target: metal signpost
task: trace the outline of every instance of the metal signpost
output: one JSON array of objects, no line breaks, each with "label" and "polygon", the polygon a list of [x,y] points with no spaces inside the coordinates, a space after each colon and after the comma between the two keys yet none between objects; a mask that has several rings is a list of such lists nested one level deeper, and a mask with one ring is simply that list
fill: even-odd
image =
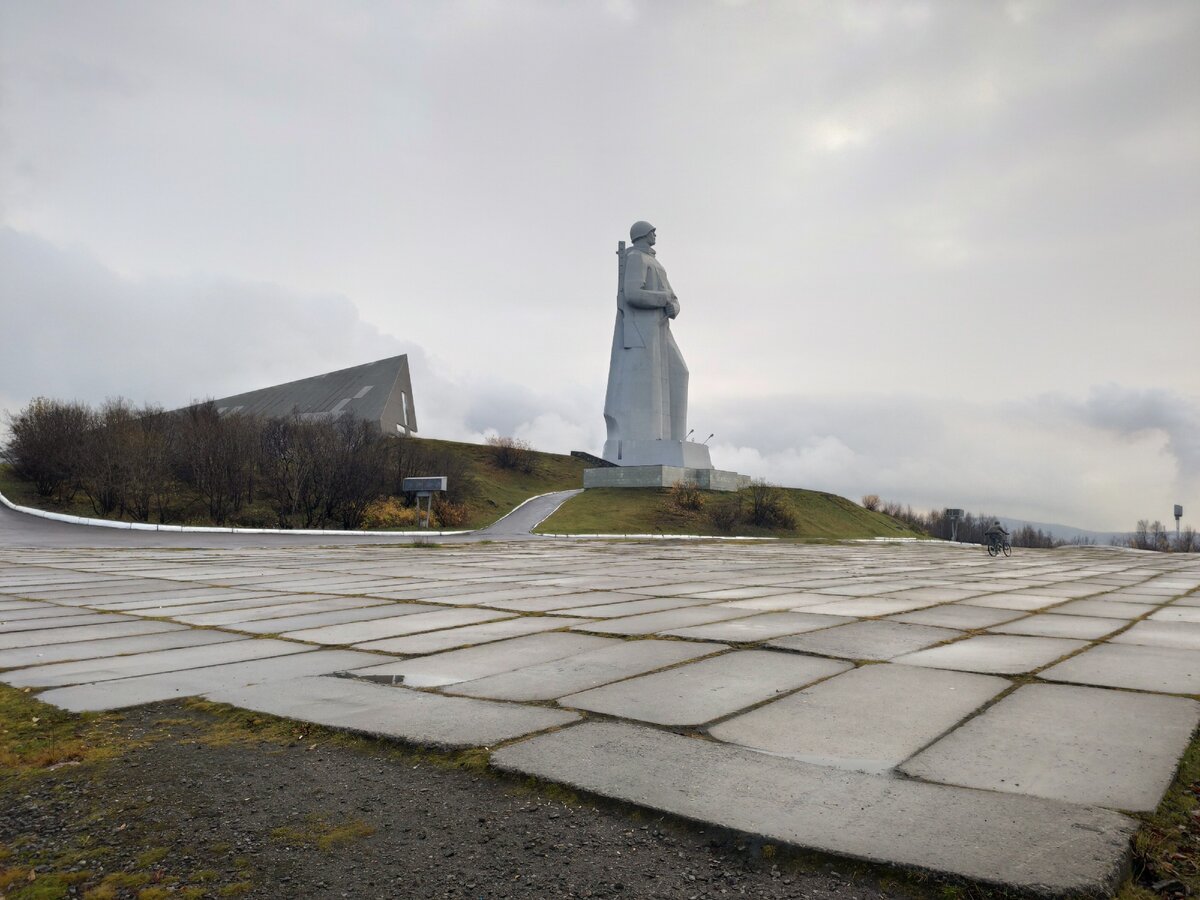
[{"label": "metal signpost", "polygon": [[950,520],[952,532],[951,537],[951,541],[957,541],[957,528],[958,522],[964,517],[964,510],[947,508],[945,511],[946,518]]},{"label": "metal signpost", "polygon": [[[420,527],[427,528],[430,524],[433,493],[447,491],[447,476],[437,476],[435,477],[416,477],[403,479],[402,490],[407,493],[416,493],[419,524]],[[421,500],[426,499],[426,507],[422,512]]]},{"label": "metal signpost", "polygon": [[1180,539],[1180,524],[1183,513],[1183,509],[1181,505],[1177,504],[1174,507],[1174,516],[1176,520],[1176,529],[1177,545]]}]

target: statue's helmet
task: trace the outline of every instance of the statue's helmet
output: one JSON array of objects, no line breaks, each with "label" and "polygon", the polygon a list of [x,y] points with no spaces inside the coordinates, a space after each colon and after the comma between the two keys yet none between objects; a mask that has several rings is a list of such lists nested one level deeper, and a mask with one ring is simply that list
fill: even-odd
[{"label": "statue's helmet", "polygon": [[630,239],[635,242],[656,230],[654,226],[648,222],[644,221],[637,221],[630,227]]}]

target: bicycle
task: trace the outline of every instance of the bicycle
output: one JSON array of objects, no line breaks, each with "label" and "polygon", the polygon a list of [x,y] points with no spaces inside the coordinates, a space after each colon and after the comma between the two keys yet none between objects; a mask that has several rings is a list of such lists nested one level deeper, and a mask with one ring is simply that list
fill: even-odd
[{"label": "bicycle", "polygon": [[1010,539],[1008,535],[1000,534],[987,535],[988,540],[987,547],[988,554],[993,557],[997,557],[1002,552],[1005,557],[1011,557],[1012,547]]}]

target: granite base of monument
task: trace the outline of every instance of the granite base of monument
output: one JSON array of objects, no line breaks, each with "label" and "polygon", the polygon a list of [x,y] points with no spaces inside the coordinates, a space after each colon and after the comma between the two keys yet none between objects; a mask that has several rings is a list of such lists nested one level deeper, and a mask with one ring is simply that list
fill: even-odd
[{"label": "granite base of monument", "polygon": [[614,467],[584,469],[584,488],[663,488],[689,481],[704,490],[723,491],[736,491],[748,487],[751,482],[750,477],[734,472],[710,468],[658,465],[623,465]]},{"label": "granite base of monument", "polygon": [[621,466],[657,466],[680,467],[695,469],[712,469],[709,449],[705,444],[688,441],[664,439],[610,439],[604,444],[603,459]]}]

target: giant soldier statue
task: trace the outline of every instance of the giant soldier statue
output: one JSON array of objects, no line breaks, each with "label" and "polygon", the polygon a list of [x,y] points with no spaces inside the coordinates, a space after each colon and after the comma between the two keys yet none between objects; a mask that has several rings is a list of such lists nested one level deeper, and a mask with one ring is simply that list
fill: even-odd
[{"label": "giant soldier statue", "polygon": [[662,465],[711,468],[707,446],[686,442],[689,372],[670,330],[670,321],[678,316],[681,306],[655,253],[656,230],[649,222],[638,221],[630,229],[631,246],[627,250],[623,241],[618,244],[618,286],[617,309],[604,414],[608,434],[603,453],[605,460],[623,465]]}]

